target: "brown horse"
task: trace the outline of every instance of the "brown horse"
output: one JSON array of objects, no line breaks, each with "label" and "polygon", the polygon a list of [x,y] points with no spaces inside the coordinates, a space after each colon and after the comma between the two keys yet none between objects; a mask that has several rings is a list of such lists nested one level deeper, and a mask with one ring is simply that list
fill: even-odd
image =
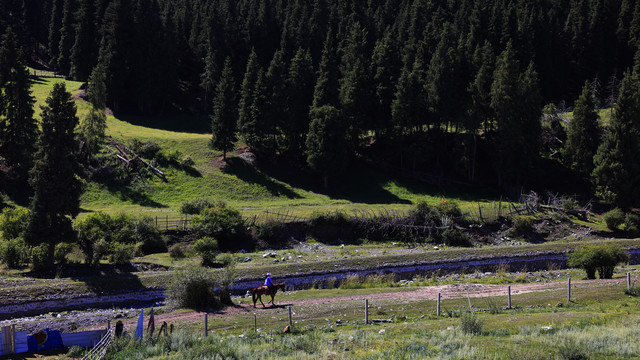
[{"label": "brown horse", "polygon": [[254,307],[255,309],[257,300],[258,300],[262,303],[263,307],[266,307],[264,303],[262,302],[261,297],[263,295],[271,295],[271,304],[274,305],[274,298],[276,294],[279,289],[285,292],[285,283],[279,283],[268,287],[264,286],[260,286],[252,289],[252,296]]}]

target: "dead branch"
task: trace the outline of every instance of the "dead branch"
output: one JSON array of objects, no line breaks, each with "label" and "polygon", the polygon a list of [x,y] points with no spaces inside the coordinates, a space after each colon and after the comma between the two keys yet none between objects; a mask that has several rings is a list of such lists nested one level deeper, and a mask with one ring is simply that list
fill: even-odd
[{"label": "dead branch", "polygon": [[117,158],[124,162],[129,169],[130,164],[137,161],[142,163],[152,170],[154,174],[160,178],[164,183],[168,182],[164,173],[159,169],[155,167],[145,160],[139,156],[123,144],[118,142],[110,137],[106,136],[105,139],[106,141],[118,150],[119,154],[115,152],[107,145],[108,150]]}]

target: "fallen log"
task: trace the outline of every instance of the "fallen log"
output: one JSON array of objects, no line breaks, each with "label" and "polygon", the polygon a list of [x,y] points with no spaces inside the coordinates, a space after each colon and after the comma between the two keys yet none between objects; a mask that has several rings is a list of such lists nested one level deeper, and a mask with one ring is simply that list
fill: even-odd
[{"label": "fallen log", "polygon": [[[127,147],[123,144],[117,141],[110,137],[106,136],[105,139],[108,143],[115,147],[118,150],[119,154],[114,151],[107,145],[107,149],[117,158],[124,162],[128,169],[132,162],[140,162],[152,170],[153,173],[161,179],[164,183],[168,182],[164,173],[159,169],[152,165]],[[128,155],[131,154],[132,156]]]}]

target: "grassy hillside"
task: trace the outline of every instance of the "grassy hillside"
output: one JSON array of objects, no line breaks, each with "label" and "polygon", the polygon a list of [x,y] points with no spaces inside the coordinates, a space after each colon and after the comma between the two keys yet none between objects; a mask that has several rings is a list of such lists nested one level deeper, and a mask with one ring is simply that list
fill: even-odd
[{"label": "grassy hillside", "polygon": [[[89,182],[82,198],[82,210],[87,211],[175,213],[182,202],[198,197],[206,197],[223,200],[247,214],[259,213],[268,208],[287,211],[304,216],[316,211],[324,212],[339,209],[347,211],[383,207],[404,210],[419,198],[434,202],[444,197],[460,199],[462,206],[477,206],[476,202],[488,202],[492,195],[479,196],[468,191],[457,189],[444,190],[413,181],[398,179],[389,175],[356,166],[327,191],[321,187],[321,178],[303,169],[281,168],[259,169],[246,163],[233,153],[229,155],[225,166],[220,152],[210,149],[208,145],[211,135],[206,132],[209,126],[207,118],[190,118],[183,115],[145,117],[109,115],[107,135],[129,144],[134,138],[144,142],[150,141],[160,145],[163,153],[178,152],[193,159],[195,164],[190,171],[173,168],[161,168],[167,173],[168,184],[155,179],[142,186],[129,187],[115,186],[105,183]],[[37,117],[54,83],[65,80],[58,78],[35,77],[32,91],[36,99]],[[66,80],[67,89],[76,97],[79,118],[85,117],[90,106],[79,96],[81,83]],[[175,131],[177,127],[189,129],[193,132]]]}]

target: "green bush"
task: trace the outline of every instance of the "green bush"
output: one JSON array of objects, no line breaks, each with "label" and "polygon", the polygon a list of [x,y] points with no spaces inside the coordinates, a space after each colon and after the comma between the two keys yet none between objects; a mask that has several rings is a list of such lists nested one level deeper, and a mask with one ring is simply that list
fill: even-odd
[{"label": "green bush", "polygon": [[186,257],[186,245],[182,243],[176,243],[169,247],[168,252],[169,254],[172,259],[181,259]]},{"label": "green bush", "polygon": [[635,213],[631,212],[626,214],[624,223],[625,231],[628,235],[632,236],[636,236],[640,231],[640,215],[639,215]]},{"label": "green bush", "polygon": [[462,213],[457,202],[452,200],[441,199],[437,206],[437,210],[442,214],[454,218],[461,217]]},{"label": "green bush", "polygon": [[26,257],[28,253],[27,246],[21,238],[15,238],[10,240],[0,240],[0,262],[4,263],[7,267],[12,268],[17,268],[23,263],[27,261]]},{"label": "green bush", "polygon": [[461,231],[457,229],[447,229],[442,232],[441,236],[442,240],[446,245],[451,246],[471,247],[473,245],[468,235]]},{"label": "green bush", "polygon": [[566,210],[578,210],[580,209],[580,205],[577,200],[571,197],[569,197],[562,200],[561,207]]},{"label": "green bush", "polygon": [[168,301],[175,306],[183,308],[202,309],[218,306],[220,303],[219,298],[215,296],[214,289],[216,285],[215,277],[210,271],[203,268],[188,268],[186,269],[178,269],[175,271],[167,291]]},{"label": "green bush", "polygon": [[231,266],[235,264],[235,260],[232,254],[228,253],[221,253],[216,256],[216,261],[226,267]]},{"label": "green bush", "polygon": [[209,267],[215,264],[216,255],[218,254],[218,244],[217,240],[211,237],[203,237],[195,242],[194,246],[194,250],[201,256],[202,260],[201,262],[202,266],[207,266]]},{"label": "green bush", "polygon": [[517,215],[512,218],[513,223],[513,227],[512,232],[513,236],[522,236],[527,234],[532,231],[533,220],[530,216]]},{"label": "green bush", "polygon": [[14,209],[10,208],[5,208],[0,214],[0,238],[7,240],[15,239],[21,236],[26,229],[29,221],[30,211],[25,208],[18,208]]},{"label": "green bush", "polygon": [[111,251],[111,246],[109,242],[105,239],[100,239],[93,245],[93,261],[89,265],[99,265],[100,260],[107,256]]},{"label": "green bush", "polygon": [[30,262],[33,270],[40,270],[44,269],[48,267],[48,244],[44,244],[42,245],[30,248]]},{"label": "green bush", "polygon": [[196,234],[200,237],[211,237],[217,240],[219,249],[223,251],[233,251],[243,249],[252,249],[255,245],[253,238],[248,230],[244,220],[239,211],[227,207],[225,203],[221,202],[217,202],[214,207],[203,210],[200,214],[193,217],[192,222],[193,228]]},{"label": "green bush", "polygon": [[618,208],[609,211],[603,214],[603,219],[608,229],[615,231],[619,229],[620,225],[624,223],[625,219],[625,215],[623,211]]},{"label": "green bush", "polygon": [[427,225],[434,224],[440,224],[441,222],[442,213],[437,208],[430,205],[424,200],[419,200],[416,204],[414,209],[409,212],[409,218],[415,222],[419,224],[423,224]]},{"label": "green bush", "polygon": [[[95,244],[100,240],[105,240],[109,237],[113,227],[113,219],[109,215],[102,213],[90,213],[83,219],[78,220],[75,225],[75,228],[77,232],[78,243],[85,257],[85,263],[90,265],[94,264],[94,261],[99,261],[100,258],[94,260],[95,251],[94,248]],[[104,255],[102,253],[100,257]]]},{"label": "green bush", "polygon": [[484,322],[476,314],[470,313],[464,313],[461,318],[461,329],[465,334],[478,335],[482,334]]},{"label": "green bush", "polygon": [[587,279],[595,279],[596,271],[601,279],[608,279],[612,278],[615,267],[618,264],[628,261],[629,257],[628,253],[618,245],[614,244],[599,244],[580,248],[576,250],[568,256],[568,265],[572,267],[585,269]]},{"label": "green bush", "polygon": [[215,202],[208,198],[201,197],[182,203],[179,211],[183,214],[195,215],[199,214],[204,210],[208,208],[215,207]]},{"label": "green bush", "polygon": [[54,261],[59,264],[66,264],[67,262],[67,255],[71,253],[73,249],[72,245],[68,243],[60,243],[55,246],[54,255]]},{"label": "green bush", "polygon": [[134,256],[134,250],[132,245],[119,243],[115,243],[112,247],[110,258],[110,262],[116,264],[121,265],[125,265],[130,263]]}]

